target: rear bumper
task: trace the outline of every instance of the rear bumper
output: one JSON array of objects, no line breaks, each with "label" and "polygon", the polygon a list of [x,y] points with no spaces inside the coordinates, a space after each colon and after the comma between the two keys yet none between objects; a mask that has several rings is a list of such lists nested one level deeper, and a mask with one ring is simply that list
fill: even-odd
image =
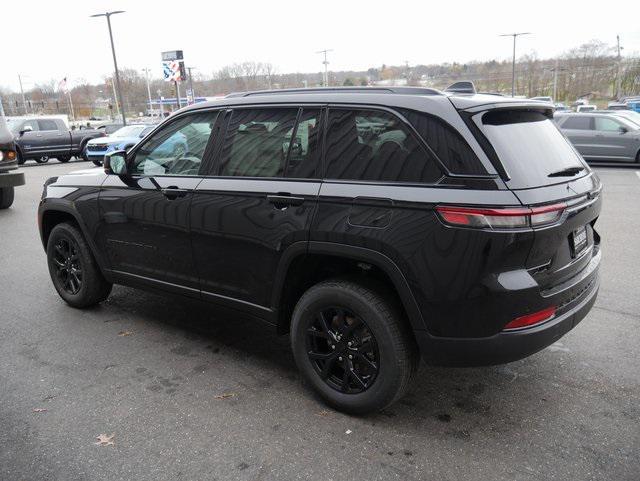
[{"label": "rear bumper", "polygon": [[25,184],[25,180],[23,172],[0,172],[0,188],[20,186]]},{"label": "rear bumper", "polygon": [[528,328],[511,331],[504,331],[490,337],[476,338],[450,338],[433,336],[426,331],[414,331],[424,361],[433,365],[466,367],[508,363],[527,357],[554,343],[579,323],[591,309],[597,297],[599,286],[599,273],[600,251],[592,262],[570,286],[566,286],[565,293],[572,295],[560,308],[557,315],[547,322]]}]

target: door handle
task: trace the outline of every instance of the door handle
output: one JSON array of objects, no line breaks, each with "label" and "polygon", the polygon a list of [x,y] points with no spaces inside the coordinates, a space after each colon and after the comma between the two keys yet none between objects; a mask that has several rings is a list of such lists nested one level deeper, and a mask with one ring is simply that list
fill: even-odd
[{"label": "door handle", "polygon": [[292,196],[288,193],[281,193],[277,194],[271,194],[267,195],[267,200],[277,208],[283,210],[290,206],[297,206],[302,205],[305,199],[302,197],[298,197]]},{"label": "door handle", "polygon": [[170,186],[165,188],[160,189],[163,194],[167,199],[172,200],[182,197],[186,196],[189,191],[188,189],[182,189],[175,186]]}]

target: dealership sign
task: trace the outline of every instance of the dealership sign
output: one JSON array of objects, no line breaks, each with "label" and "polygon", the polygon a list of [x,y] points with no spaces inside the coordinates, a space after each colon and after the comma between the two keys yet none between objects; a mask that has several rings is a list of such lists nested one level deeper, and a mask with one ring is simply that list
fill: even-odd
[{"label": "dealership sign", "polygon": [[170,51],[162,52],[162,57],[163,75],[165,81],[178,82],[186,79],[186,76],[183,58],[183,50]]}]

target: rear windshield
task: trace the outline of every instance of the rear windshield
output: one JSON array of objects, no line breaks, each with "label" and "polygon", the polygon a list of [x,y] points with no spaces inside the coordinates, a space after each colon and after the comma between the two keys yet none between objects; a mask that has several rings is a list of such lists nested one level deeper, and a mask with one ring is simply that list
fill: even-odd
[{"label": "rear windshield", "polygon": [[[548,185],[569,181],[587,174],[585,164],[556,126],[544,113],[535,111],[497,110],[481,114],[480,128],[491,144],[511,180],[507,181],[509,188],[518,189]],[[566,177],[548,176],[571,167],[584,167],[585,169],[576,175]]]}]

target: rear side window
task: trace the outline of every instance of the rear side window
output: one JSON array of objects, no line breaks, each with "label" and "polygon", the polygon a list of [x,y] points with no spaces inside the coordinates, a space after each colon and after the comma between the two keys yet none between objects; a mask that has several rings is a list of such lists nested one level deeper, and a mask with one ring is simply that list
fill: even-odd
[{"label": "rear side window", "polygon": [[561,128],[565,129],[582,130],[593,130],[592,123],[592,118],[584,116],[570,116],[561,124]]},{"label": "rear side window", "polygon": [[225,136],[222,154],[221,176],[267,177],[283,177],[292,134],[298,114],[299,109],[295,108],[289,109],[241,109],[233,111]]},{"label": "rear side window", "polygon": [[[560,132],[552,120],[541,112],[522,110],[496,110],[476,115],[474,119],[492,146],[510,178],[506,184],[511,188],[518,189],[548,185],[575,179],[588,173],[580,157],[567,140]],[[573,167],[585,168],[580,174],[569,177],[553,177],[548,175]]]},{"label": "rear side window", "polygon": [[436,160],[420,144],[410,130],[398,117],[387,112],[371,110],[357,110],[334,108],[329,110],[327,132],[325,161],[326,167],[325,178],[332,179],[426,183],[434,183],[441,178],[442,174]]},{"label": "rear side window", "polygon": [[486,175],[488,172],[466,141],[455,129],[437,117],[420,112],[409,110],[403,110],[402,113],[413,126],[421,137],[434,152],[449,171],[455,174],[478,175]]},{"label": "rear side window", "polygon": [[56,122],[54,120],[44,119],[40,119],[38,120],[39,130],[42,131],[57,131],[58,129]]}]

